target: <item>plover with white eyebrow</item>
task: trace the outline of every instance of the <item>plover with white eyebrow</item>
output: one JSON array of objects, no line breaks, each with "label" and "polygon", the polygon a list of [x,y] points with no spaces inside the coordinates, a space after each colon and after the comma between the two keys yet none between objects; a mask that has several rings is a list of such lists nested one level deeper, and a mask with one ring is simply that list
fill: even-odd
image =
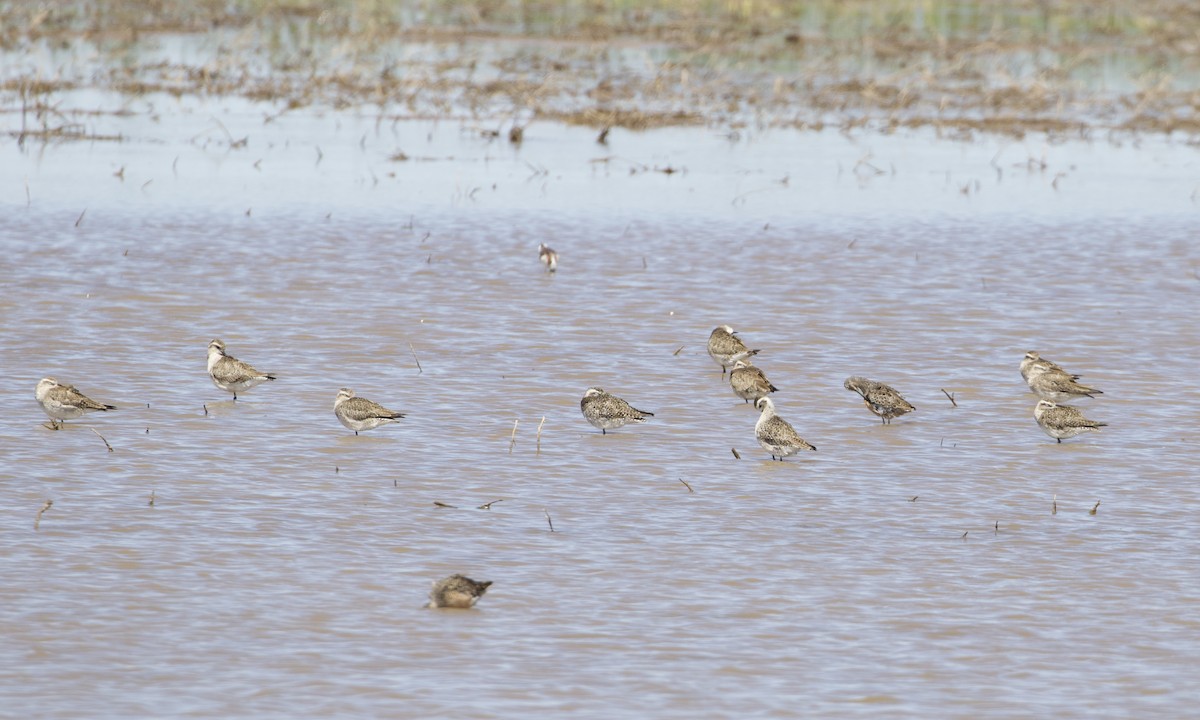
[{"label": "plover with white eyebrow", "polygon": [[556,271],[558,259],[558,253],[543,243],[539,245],[538,249],[540,262],[545,265],[548,271],[552,273]]},{"label": "plover with white eyebrow", "polygon": [[1061,443],[1063,439],[1074,437],[1086,431],[1095,431],[1108,424],[1093,421],[1084,417],[1079,409],[1071,406],[1061,405],[1045,400],[1040,400],[1035,408],[1034,413],[1035,420],[1044,432]]},{"label": "plover with white eyebrow", "polygon": [[238,392],[244,392],[265,382],[276,379],[275,375],[260,372],[250,365],[227,354],[224,342],[219,339],[213,339],[208,346],[207,371],[215,386],[233,394],[233,398],[236,402]]},{"label": "plover with white eyebrow", "polygon": [[51,425],[55,430],[62,421],[78,418],[89,412],[115,410],[115,406],[97,402],[86,396],[72,385],[59,383],[55,378],[45,377],[38,382],[34,395],[44,411],[53,420]]},{"label": "plover with white eyebrow", "polygon": [[759,353],[759,349],[751,349],[738,337],[732,327],[728,325],[723,325],[715,328],[710,335],[707,346],[708,353],[722,368],[722,374],[726,374],[726,369],[732,366],[739,360],[743,360]]},{"label": "plover with white eyebrow", "polygon": [[1029,383],[1032,376],[1048,371],[1054,371],[1068,374],[1073,380],[1077,380],[1081,377],[1076,374],[1069,373],[1063,368],[1052,361],[1041,357],[1039,353],[1035,351],[1028,351],[1023,358],[1020,364],[1020,371],[1024,380]]},{"label": "plover with white eyebrow", "polygon": [[730,384],[734,393],[748,402],[753,402],[765,396],[778,390],[767,378],[764,372],[748,360],[737,360],[730,372]]},{"label": "plover with white eyebrow", "polygon": [[816,450],[816,447],[804,440],[795,430],[792,425],[776,414],[773,402],[769,397],[763,397],[756,400],[755,407],[760,410],[761,414],[755,426],[755,435],[760,445],[771,454],[772,459],[780,460],[801,450]]},{"label": "plover with white eyebrow", "polygon": [[438,581],[435,581],[429,595],[428,608],[448,608],[465,609],[473,607],[486,592],[493,581],[475,581],[458,573]]},{"label": "plover with white eyebrow", "polygon": [[845,389],[856,392],[862,397],[867,408],[874,414],[881,418],[882,424],[890,424],[892,419],[916,409],[893,388],[886,384],[858,376],[851,376],[844,383]]},{"label": "plover with white eyebrow", "polygon": [[351,388],[340,388],[334,404],[335,414],[340,422],[346,427],[354,431],[356,435],[361,431],[371,430],[387,423],[395,422],[404,417],[403,413],[391,411],[376,403],[361,397],[357,397]]},{"label": "plover with white eyebrow", "polygon": [[587,389],[580,402],[581,412],[590,424],[602,430],[602,434],[606,434],[606,430],[618,428],[630,423],[644,423],[648,417],[652,417],[654,413],[635,409],[626,401],[608,393],[601,388],[593,387]]}]

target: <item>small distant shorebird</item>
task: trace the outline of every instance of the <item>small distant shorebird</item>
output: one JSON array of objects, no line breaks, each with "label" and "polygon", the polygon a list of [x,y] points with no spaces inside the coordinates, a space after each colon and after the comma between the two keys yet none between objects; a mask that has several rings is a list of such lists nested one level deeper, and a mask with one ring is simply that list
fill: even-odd
[{"label": "small distant shorebird", "polygon": [[51,426],[56,429],[62,421],[78,418],[89,412],[115,410],[116,406],[100,403],[89,398],[72,385],[60,383],[52,377],[45,377],[38,382],[34,395],[44,411],[52,420]]},{"label": "small distant shorebird", "polygon": [[1024,380],[1029,384],[1031,376],[1039,374],[1048,371],[1052,371],[1067,374],[1074,380],[1078,380],[1081,376],[1069,373],[1059,365],[1047,359],[1042,358],[1038,352],[1034,351],[1029,351],[1025,355],[1020,364],[1020,371]]},{"label": "small distant shorebird", "polygon": [[215,386],[233,394],[233,398],[236,402],[238,392],[244,392],[267,381],[275,380],[276,376],[260,372],[250,365],[226,353],[226,345],[219,339],[213,339],[208,346],[207,370]]},{"label": "small distant shorebird", "polygon": [[1044,432],[1061,443],[1063,439],[1074,437],[1086,431],[1095,431],[1108,425],[1086,419],[1077,408],[1064,405],[1059,405],[1046,400],[1040,400],[1034,410],[1035,419]]},{"label": "small distant shorebird", "polygon": [[546,267],[549,272],[555,272],[557,267],[558,255],[556,251],[544,244],[540,244],[538,249],[539,253],[539,259]]},{"label": "small distant shorebird", "polygon": [[755,436],[761,446],[770,453],[772,458],[780,460],[801,450],[816,450],[816,447],[802,439],[791,425],[775,413],[773,401],[766,396],[756,400],[755,407],[762,412],[755,426]]},{"label": "small distant shorebird", "polygon": [[404,417],[403,413],[391,411],[376,403],[357,396],[351,388],[340,388],[334,404],[335,415],[344,426],[354,431],[356,435],[361,431],[371,430],[387,423],[395,422]]},{"label": "small distant shorebird", "polygon": [[868,409],[880,418],[883,424],[890,424],[892,419],[916,409],[893,388],[883,383],[856,376],[852,376],[844,382],[845,389],[858,393],[863,399]]},{"label": "small distant shorebird", "polygon": [[450,608],[465,609],[473,607],[486,592],[492,581],[476,581],[459,574],[455,574],[438,581],[435,581],[429,595],[429,601],[426,607],[433,608]]},{"label": "small distant shorebird", "polygon": [[581,412],[590,424],[602,430],[602,434],[606,434],[606,430],[618,428],[630,423],[644,423],[648,417],[652,417],[654,413],[638,410],[622,399],[606,392],[602,388],[590,387],[585,393],[580,402]]},{"label": "small distant shorebird", "polygon": [[758,349],[749,349],[741,339],[736,337],[736,333],[731,326],[723,325],[715,328],[710,335],[707,347],[708,354],[722,367],[722,375],[739,360],[744,360],[759,353]]},{"label": "small distant shorebird", "polygon": [[767,378],[764,372],[748,360],[737,360],[730,372],[730,382],[733,392],[747,402],[754,402],[763,397],[778,390]]}]

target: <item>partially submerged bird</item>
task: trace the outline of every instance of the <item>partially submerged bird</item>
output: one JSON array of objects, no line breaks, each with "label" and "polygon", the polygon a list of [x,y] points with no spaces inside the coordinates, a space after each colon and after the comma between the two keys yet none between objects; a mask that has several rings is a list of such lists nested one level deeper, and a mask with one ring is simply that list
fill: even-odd
[{"label": "partially submerged bird", "polygon": [[608,393],[598,387],[590,387],[585,393],[580,402],[581,412],[591,425],[602,430],[602,434],[606,434],[606,430],[618,428],[630,423],[644,423],[648,417],[652,417],[654,413],[635,409],[626,401]]},{"label": "partially submerged bird", "polygon": [[115,406],[97,402],[85,395],[72,385],[59,383],[55,378],[45,377],[38,382],[34,395],[44,411],[51,419],[51,425],[55,430],[62,421],[78,418],[89,412],[115,410]]},{"label": "partially submerged bird", "polygon": [[538,251],[539,253],[539,259],[546,267],[549,272],[555,272],[557,267],[558,257],[557,252],[543,243],[539,245]]},{"label": "partially submerged bird", "polygon": [[426,607],[433,608],[450,608],[465,609],[473,607],[486,592],[492,581],[476,581],[460,574],[455,574],[438,581],[435,581],[429,594],[429,601]]},{"label": "partially submerged bird", "polygon": [[391,411],[372,401],[356,396],[354,390],[347,388],[341,388],[335,400],[334,407],[335,414],[341,423],[357,435],[359,431],[371,430],[387,423],[395,422],[404,417],[403,413]]},{"label": "partially submerged bird", "polygon": [[756,400],[755,407],[762,412],[755,426],[755,436],[761,446],[771,454],[772,459],[780,460],[801,450],[816,450],[816,447],[804,440],[790,424],[775,413],[773,401],[766,396]]},{"label": "partially submerged bird", "polygon": [[730,374],[730,384],[734,393],[748,402],[753,402],[765,396],[778,390],[767,378],[764,372],[748,360],[736,360]]},{"label": "partially submerged bird", "polygon": [[277,379],[274,375],[260,372],[250,365],[226,353],[225,343],[219,339],[213,339],[208,346],[207,371],[215,386],[232,394],[235,401],[239,392],[244,392],[265,382]]},{"label": "partially submerged bird", "polygon": [[722,368],[722,375],[739,360],[744,360],[759,353],[759,349],[751,349],[738,337],[732,327],[728,325],[723,325],[715,328],[710,335],[707,347],[707,352]]},{"label": "partially submerged bird", "polygon": [[856,392],[862,397],[867,408],[874,414],[881,418],[882,424],[890,424],[892,419],[916,409],[893,388],[886,384],[858,376],[851,376],[844,383],[845,389]]},{"label": "partially submerged bird", "polygon": [[1040,400],[1034,410],[1034,417],[1041,429],[1048,435],[1061,443],[1063,439],[1074,437],[1086,431],[1097,431],[1101,427],[1106,427],[1107,423],[1095,422],[1084,417],[1079,409],[1071,406],[1061,405],[1045,400]]}]

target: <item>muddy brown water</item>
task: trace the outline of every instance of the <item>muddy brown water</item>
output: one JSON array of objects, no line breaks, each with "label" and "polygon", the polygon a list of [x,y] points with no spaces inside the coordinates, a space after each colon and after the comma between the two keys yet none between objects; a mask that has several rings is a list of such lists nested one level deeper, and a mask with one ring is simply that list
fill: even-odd
[{"label": "muddy brown water", "polygon": [[[41,718],[222,716],[563,717],[1183,717],[1200,701],[1195,439],[1198,294],[1194,148],[1159,137],[1133,143],[945,142],[923,133],[885,137],[775,131],[732,139],[700,128],[613,134],[602,148],[591,130],[534,124],[521,148],[489,140],[463,122],[380,124],[367,115],[302,113],[266,125],[255,111],[214,102],[185,109],[158,128],[132,117],[125,144],[0,145],[2,388],[0,488],[0,715]],[[710,329],[724,322],[739,328],[779,391],[777,408],[819,451],[772,463],[752,437],[756,413],[733,395],[703,348]],[[1108,428],[1057,445],[1040,431],[1016,365],[1033,348],[1105,391],[1078,405]],[[121,408],[48,431],[32,390],[47,374]],[[231,401],[204,376],[205,347],[211,338],[280,379]],[[577,403],[588,385],[601,385],[656,417],[603,436],[583,421]],[[408,414],[402,422],[356,436],[336,423],[331,403],[342,385]],[[884,427],[841,384],[852,373],[891,382],[919,409]],[[472,612],[421,609],[430,581],[457,571],[496,583]],[[540,241],[560,251],[560,271],[547,275],[535,258]],[[213,117],[248,146],[230,150]]]}]

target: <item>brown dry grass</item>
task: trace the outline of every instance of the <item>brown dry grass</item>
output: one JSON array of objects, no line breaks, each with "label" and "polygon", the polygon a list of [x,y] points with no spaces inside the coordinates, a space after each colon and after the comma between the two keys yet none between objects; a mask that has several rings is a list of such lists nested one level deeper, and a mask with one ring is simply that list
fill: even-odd
[{"label": "brown dry grass", "polygon": [[[269,105],[269,115],[307,107],[368,107],[389,118],[463,118],[493,122],[545,119],[597,127],[650,128],[675,125],[868,128],[886,132],[902,127],[931,127],[962,138],[976,133],[1088,135],[1098,130],[1196,134],[1200,123],[1200,6],[1185,0],[1097,3],[1084,0],[1048,0],[951,2],[750,0],[626,2],[621,0],[485,0],[481,2],[353,0],[116,0],[109,2],[12,3],[0,6],[0,46],[7,70],[0,78],[0,112],[21,115],[20,137],[71,138],[80,136],[79,109],[63,102],[76,88],[98,88],[129,97],[201,95],[242,97]],[[34,52],[73,61],[50,67],[24,60]],[[189,48],[186,62],[159,50],[166,41]]]}]

